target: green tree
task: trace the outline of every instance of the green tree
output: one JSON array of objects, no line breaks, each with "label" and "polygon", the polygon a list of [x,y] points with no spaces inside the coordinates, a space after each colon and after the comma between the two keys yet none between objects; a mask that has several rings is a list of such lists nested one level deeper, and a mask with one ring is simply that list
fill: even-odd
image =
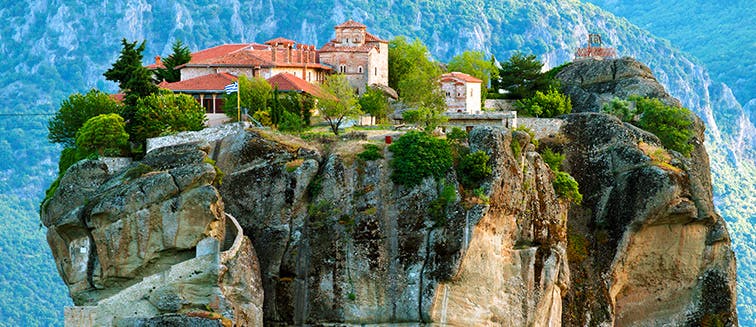
[{"label": "green tree", "polygon": [[536,91],[544,91],[548,90],[552,83],[542,72],[543,64],[537,60],[535,55],[524,55],[518,52],[511,56],[508,61],[500,63],[498,78],[492,80],[492,86],[495,90],[502,89],[507,90],[512,98],[520,99],[532,97]]},{"label": "green tree", "polygon": [[636,111],[642,114],[636,125],[641,128],[654,134],[659,138],[663,145],[669,149],[679,152],[686,156],[693,150],[693,146],[691,142],[695,134],[693,130],[693,115],[688,109],[680,107],[668,106],[657,99],[642,98],[636,101]]},{"label": "green tree", "polygon": [[284,110],[281,113],[281,117],[278,126],[278,130],[285,132],[300,132],[304,129],[305,125],[304,121],[301,118],[297,113],[294,113]]},{"label": "green tree", "polygon": [[360,97],[359,102],[362,110],[376,118],[377,121],[382,122],[386,120],[391,110],[387,98],[381,90],[372,87],[368,87],[367,91]]},{"label": "green tree", "polygon": [[481,51],[471,51],[467,50],[453,57],[447,66],[447,71],[455,71],[465,73],[475,77],[481,79],[483,88],[487,88],[490,80],[498,78],[499,71],[491,60],[487,60],[484,53]]},{"label": "green tree", "polygon": [[272,96],[269,109],[271,118],[272,125],[278,127],[279,124],[282,118],[283,109],[280,103],[279,99],[279,95],[278,86],[276,86],[272,93]]},{"label": "green tree", "polygon": [[[240,75],[238,80],[239,90],[241,94],[240,103],[240,107],[249,109],[248,114],[253,116],[255,112],[262,110],[267,110],[273,89],[269,83],[263,78],[258,76],[250,79],[244,75]],[[225,102],[223,108],[225,114],[235,122],[237,119],[237,98],[238,92],[225,95]]]},{"label": "green tree", "polygon": [[451,149],[446,140],[436,138],[428,134],[415,131],[410,131],[401,137],[389,146],[389,150],[393,152],[393,157],[390,163],[392,169],[392,173],[391,177],[394,183],[401,184],[409,187],[417,185],[421,183],[424,178],[432,176],[438,179],[442,178],[453,164]]},{"label": "green tree", "polygon": [[482,180],[488,177],[492,174],[492,168],[488,163],[491,157],[481,150],[476,151],[465,155],[459,163],[459,173],[460,183],[467,188],[476,188]]},{"label": "green tree", "polygon": [[554,117],[563,114],[571,113],[572,107],[570,98],[553,88],[550,88],[548,92],[544,94],[542,91],[536,91],[535,95],[529,98],[519,100],[514,104],[518,111],[522,111],[529,115],[537,117]]},{"label": "green tree", "polygon": [[604,104],[602,108],[602,112],[608,113],[617,117],[624,122],[628,122],[632,120],[636,113],[634,110],[631,110],[629,101],[622,100],[616,97],[610,102]]},{"label": "green tree", "polygon": [[[117,82],[121,91],[125,94],[125,103],[130,106],[135,105],[138,99],[157,92],[158,88],[153,82],[151,72],[146,68],[142,64],[143,57],[142,53],[145,48],[145,41],[137,46],[137,41],[130,43],[124,38],[122,41],[123,48],[117,61],[113,63],[112,67],[103,74],[107,80]],[[131,112],[126,112],[125,119],[131,119]]]},{"label": "green tree", "polygon": [[553,187],[557,196],[566,198],[567,199],[578,205],[582,203],[583,196],[579,191],[579,187],[577,181],[568,173],[559,171],[555,173],[555,178],[553,182]]},{"label": "green tree", "polygon": [[117,102],[106,93],[94,89],[83,95],[78,93],[71,95],[67,99],[62,102],[58,111],[55,115],[48,123],[48,138],[51,142],[60,143],[68,147],[74,146],[77,132],[84,124],[88,120],[93,117],[103,114],[114,113],[121,113],[123,106]]},{"label": "green tree", "polygon": [[168,82],[176,82],[180,80],[180,70],[176,70],[175,67],[188,63],[191,59],[191,53],[188,47],[183,44],[181,40],[176,40],[172,46],[172,54],[162,60],[162,62],[165,68],[159,68],[154,71],[156,83],[160,83],[164,80]]},{"label": "green tree", "polygon": [[407,42],[405,37],[399,36],[389,42],[389,86],[397,91],[401,99],[409,97],[409,102],[418,102],[419,98],[416,91],[414,95],[406,94],[416,90],[412,89],[420,83],[425,84],[438,84],[437,79],[440,75],[442,71],[438,64],[430,60],[431,56],[427,48],[418,38],[411,42]]},{"label": "green tree", "polygon": [[195,131],[203,129],[206,119],[204,108],[191,96],[182,94],[174,94],[169,92],[155,94],[139,99],[136,107],[136,111],[131,131],[132,141],[138,144],[140,144],[148,138],[184,131]]},{"label": "green tree", "polygon": [[288,92],[280,93],[279,102],[283,109],[300,117],[305,126],[309,126],[313,109],[315,104],[314,98],[310,95],[306,93]]},{"label": "green tree", "polygon": [[105,155],[110,156],[120,155],[128,144],[129,135],[125,132],[125,123],[123,119],[120,115],[113,113],[108,114],[103,114],[93,117],[86,121],[77,134],[76,141],[76,146],[82,151],[88,153],[96,153],[101,156]]},{"label": "green tree", "polygon": [[440,125],[448,121],[448,118],[439,111],[429,107],[422,106],[417,109],[407,110],[402,113],[402,118],[405,122],[416,125],[416,126],[422,128],[427,133],[431,133]]},{"label": "green tree", "polygon": [[357,117],[362,112],[354,91],[344,75],[336,74],[327,76],[322,86],[324,95],[318,98],[319,102],[319,111],[324,120],[329,124],[335,136],[339,134],[339,128],[345,119]]}]

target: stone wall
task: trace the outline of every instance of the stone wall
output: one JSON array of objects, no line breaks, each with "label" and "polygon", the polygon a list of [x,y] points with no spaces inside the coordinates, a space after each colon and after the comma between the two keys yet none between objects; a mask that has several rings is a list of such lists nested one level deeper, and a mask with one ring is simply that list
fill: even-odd
[{"label": "stone wall", "polygon": [[534,131],[537,139],[553,136],[559,133],[560,129],[564,123],[563,119],[556,118],[545,118],[523,117],[518,117],[518,126],[523,126],[528,128]]}]

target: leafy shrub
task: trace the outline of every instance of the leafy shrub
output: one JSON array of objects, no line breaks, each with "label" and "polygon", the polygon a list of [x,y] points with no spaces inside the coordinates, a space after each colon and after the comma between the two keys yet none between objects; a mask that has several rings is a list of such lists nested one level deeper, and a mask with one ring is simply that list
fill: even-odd
[{"label": "leafy shrub", "polygon": [[48,123],[48,128],[49,132],[48,137],[50,141],[57,143],[62,143],[69,147],[74,145],[77,131],[82,127],[87,120],[101,114],[117,113],[121,113],[123,106],[114,100],[109,94],[94,89],[83,95],[78,93],[70,96],[62,102],[58,112],[55,115]]},{"label": "leafy shrub", "polygon": [[281,119],[278,125],[278,130],[286,132],[301,132],[305,126],[305,122],[296,114],[292,113],[288,111],[283,111]]},{"label": "leafy shrub", "polygon": [[132,141],[138,143],[142,143],[148,138],[156,137],[167,133],[173,133],[185,131],[195,131],[203,129],[206,120],[204,108],[191,96],[183,94],[161,93],[152,95],[139,99],[137,102],[135,115],[131,130]]},{"label": "leafy shrub", "polygon": [[529,98],[519,100],[514,104],[518,111],[522,111],[526,114],[537,117],[553,117],[564,114],[570,113],[572,109],[571,101],[569,97],[561,93],[554,88],[550,88],[545,94],[540,91],[536,91],[535,95]]},{"label": "leafy shrub", "polygon": [[102,114],[87,120],[77,134],[76,141],[76,146],[87,154],[94,153],[111,156],[120,155],[127,146],[129,137],[125,130],[125,123],[122,117],[117,114],[112,113],[110,114]]},{"label": "leafy shrub", "polygon": [[635,110],[630,109],[630,102],[620,99],[615,97],[612,101],[603,105],[602,112],[613,115],[617,117],[624,122],[628,122],[632,120],[635,114]]},{"label": "leafy shrub", "polygon": [[447,183],[444,180],[443,186],[438,198],[430,202],[428,212],[430,217],[433,219],[435,227],[445,226],[446,222],[446,211],[449,205],[451,205],[456,201],[457,197],[455,188],[453,184]]},{"label": "leafy shrub", "polygon": [[552,171],[556,172],[560,171],[562,163],[565,159],[565,155],[557,152],[553,152],[548,146],[543,152],[541,156],[545,163],[550,167]]},{"label": "leafy shrub", "polygon": [[656,135],[661,141],[663,145],[669,149],[679,152],[687,157],[693,149],[691,141],[694,136],[692,114],[688,109],[684,108],[664,105],[660,100],[644,98],[637,101],[636,106],[638,111],[642,113],[637,126]]},{"label": "leafy shrub", "polygon": [[389,150],[393,152],[394,156],[390,164],[393,170],[392,175],[392,180],[396,183],[411,187],[419,184],[424,178],[432,176],[440,179],[452,165],[452,159],[450,145],[444,140],[435,138],[429,135],[415,131],[411,131],[402,136],[395,142],[389,146]]},{"label": "leafy shrub", "polygon": [[208,157],[205,157],[203,161],[205,163],[212,165],[214,169],[216,174],[215,178],[213,182],[213,185],[219,186],[223,184],[222,183],[225,173],[217,166],[216,161]]},{"label": "leafy shrub", "polygon": [[571,201],[576,204],[581,204],[582,200],[582,194],[579,193],[578,183],[572,176],[565,172],[556,172],[556,176],[553,185],[555,192],[559,197],[563,197]]},{"label": "leafy shrub", "polygon": [[463,157],[459,164],[460,183],[467,188],[475,188],[485,178],[489,177],[492,173],[492,169],[488,163],[491,157],[484,152],[483,150],[478,150]]},{"label": "leafy shrub", "polygon": [[522,151],[522,147],[517,139],[512,139],[511,144],[510,142],[510,147],[515,158],[519,158],[521,154]]},{"label": "leafy shrub", "polygon": [[357,157],[365,161],[370,161],[380,159],[384,158],[383,157],[380,147],[374,144],[365,144],[363,149],[365,150],[358,154],[357,153]]},{"label": "leafy shrub", "polygon": [[270,113],[266,110],[257,110],[252,116],[252,118],[264,126],[270,126],[272,125],[272,121],[270,115]]},{"label": "leafy shrub", "polygon": [[467,132],[458,127],[453,127],[451,131],[448,133],[446,135],[447,140],[451,142],[462,143],[466,141],[468,136]]},{"label": "leafy shrub", "polygon": [[514,128],[513,131],[521,131],[527,133],[530,137],[530,143],[534,145],[537,148],[539,145],[539,140],[537,139],[534,131],[528,127],[524,125],[519,125]]}]

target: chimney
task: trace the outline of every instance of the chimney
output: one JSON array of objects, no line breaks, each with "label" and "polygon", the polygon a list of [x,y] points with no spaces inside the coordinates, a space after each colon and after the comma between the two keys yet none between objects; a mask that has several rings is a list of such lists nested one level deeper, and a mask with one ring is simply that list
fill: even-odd
[{"label": "chimney", "polygon": [[288,45],[287,48],[287,62],[290,63],[292,62],[292,45]]},{"label": "chimney", "polygon": [[159,66],[162,65],[162,61],[160,56],[158,55],[159,56],[155,56],[155,64]]},{"label": "chimney", "polygon": [[302,59],[304,63],[309,63],[309,45],[305,45],[302,50],[303,51],[302,55]]},{"label": "chimney", "polygon": [[312,63],[316,63],[317,62],[316,57],[316,53],[315,46],[313,45],[310,46],[311,53],[310,51],[310,60]]},{"label": "chimney", "polygon": [[271,46],[272,56],[272,60],[275,64],[277,57],[276,59],[277,55],[276,57],[277,50],[277,46]]}]

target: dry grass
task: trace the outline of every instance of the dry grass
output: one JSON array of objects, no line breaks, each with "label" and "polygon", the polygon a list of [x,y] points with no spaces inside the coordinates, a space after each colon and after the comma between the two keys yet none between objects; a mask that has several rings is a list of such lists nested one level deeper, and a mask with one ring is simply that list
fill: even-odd
[{"label": "dry grass", "polygon": [[681,168],[676,167],[671,164],[671,155],[663,148],[642,142],[638,142],[638,147],[651,159],[651,163],[667,171],[678,173],[682,172]]}]

